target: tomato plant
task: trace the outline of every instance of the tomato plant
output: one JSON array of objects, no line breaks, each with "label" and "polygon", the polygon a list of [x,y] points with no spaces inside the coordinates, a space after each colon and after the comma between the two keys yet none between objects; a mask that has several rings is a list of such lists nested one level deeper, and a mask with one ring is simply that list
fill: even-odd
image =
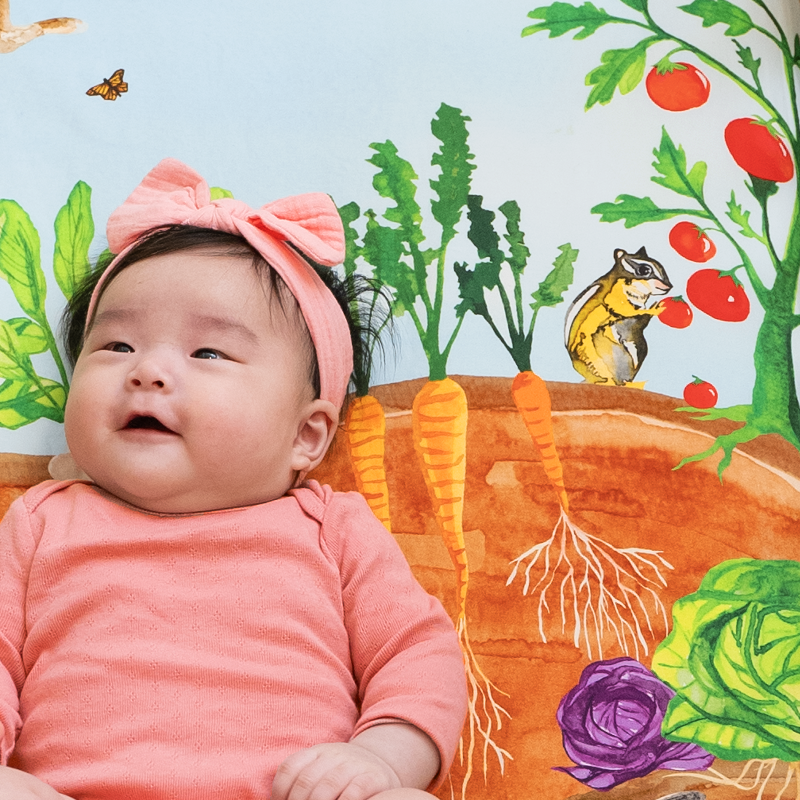
[{"label": "tomato plant", "polygon": [[671,230],[669,236],[669,243],[678,254],[691,261],[700,263],[708,261],[716,255],[716,246],[700,227],[691,222],[684,221],[676,224]]},{"label": "tomato plant", "polygon": [[694,380],[685,387],[683,391],[683,397],[685,402],[690,406],[703,409],[710,408],[716,405],[718,398],[718,394],[716,389],[712,384],[693,375]]},{"label": "tomato plant", "polygon": [[691,323],[693,319],[693,313],[690,305],[681,297],[669,297],[661,300],[659,304],[664,310],[658,315],[658,319],[663,323],[671,327],[680,329],[688,327]]},{"label": "tomato plant", "polygon": [[790,153],[782,138],[777,135],[768,124],[753,118],[738,118],[729,123],[724,132],[726,144],[737,165],[753,176],[769,181],[784,182],[790,181],[794,174],[794,167]]},{"label": "tomato plant", "polygon": [[714,269],[702,269],[689,276],[686,287],[686,292],[690,301],[699,309],[715,319],[723,321],[737,322],[745,320],[749,315],[750,303],[743,285],[734,276],[732,272],[724,272]]},{"label": "tomato plant", "polygon": [[683,111],[702,106],[707,100],[710,93],[710,83],[704,74],[692,65],[684,62],[668,62],[661,62],[652,68],[646,79],[646,90],[650,98],[657,106],[670,111]]}]

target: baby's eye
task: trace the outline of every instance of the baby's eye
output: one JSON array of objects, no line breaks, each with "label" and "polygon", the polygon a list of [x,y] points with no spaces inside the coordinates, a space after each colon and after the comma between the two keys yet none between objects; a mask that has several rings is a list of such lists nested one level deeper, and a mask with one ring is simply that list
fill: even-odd
[{"label": "baby's eye", "polygon": [[105,349],[113,352],[128,353],[134,352],[133,348],[129,345],[123,342],[113,342],[108,344]]},{"label": "baby's eye", "polygon": [[192,358],[205,359],[223,359],[227,358],[219,351],[211,348],[201,348],[192,353]]}]

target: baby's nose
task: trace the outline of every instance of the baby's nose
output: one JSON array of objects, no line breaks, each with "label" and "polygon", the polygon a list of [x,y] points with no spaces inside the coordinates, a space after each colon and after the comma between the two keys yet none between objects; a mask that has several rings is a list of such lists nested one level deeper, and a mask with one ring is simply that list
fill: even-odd
[{"label": "baby's nose", "polygon": [[128,380],[131,387],[150,389],[165,389],[170,383],[167,369],[159,360],[152,358],[145,358],[138,362],[130,372]]}]

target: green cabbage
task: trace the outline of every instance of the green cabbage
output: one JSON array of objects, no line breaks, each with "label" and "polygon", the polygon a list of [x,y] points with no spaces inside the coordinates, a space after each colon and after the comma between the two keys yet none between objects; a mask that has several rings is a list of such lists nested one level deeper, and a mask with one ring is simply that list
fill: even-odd
[{"label": "green cabbage", "polygon": [[674,629],[653,654],[652,671],[678,694],[670,701],[661,732],[667,739],[696,743],[715,755],[731,761],[776,758],[786,761],[800,761],[800,562],[742,559],[723,562],[709,571],[696,592],[678,600],[673,607]]}]

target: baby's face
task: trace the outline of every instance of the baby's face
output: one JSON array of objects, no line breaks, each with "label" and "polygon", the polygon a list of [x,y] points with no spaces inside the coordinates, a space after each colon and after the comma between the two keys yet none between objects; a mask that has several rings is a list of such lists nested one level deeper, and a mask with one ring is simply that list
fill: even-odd
[{"label": "baby's face", "polygon": [[291,486],[297,474],[311,468],[324,454],[334,427],[335,408],[312,397],[303,333],[289,311],[285,316],[247,260],[193,249],[151,258],[122,270],[104,292],[76,367],[66,410],[65,429],[69,448],[77,464],[100,486],[128,503],[154,512],[194,512],[255,504],[281,497]]}]

